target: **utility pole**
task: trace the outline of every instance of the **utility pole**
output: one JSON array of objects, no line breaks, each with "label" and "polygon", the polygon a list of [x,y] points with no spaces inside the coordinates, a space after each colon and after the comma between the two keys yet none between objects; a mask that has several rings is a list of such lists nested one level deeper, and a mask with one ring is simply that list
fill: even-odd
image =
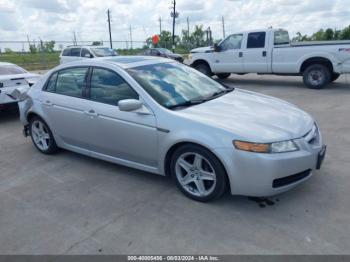
[{"label": "utility pole", "polygon": [[110,39],[110,48],[112,49],[113,47],[112,42],[111,27],[110,11],[108,8],[107,12],[108,18],[109,35]]},{"label": "utility pole", "polygon": [[131,49],[133,49],[133,42],[132,35],[132,31],[131,24],[129,28],[130,34],[130,39],[131,45]]},{"label": "utility pole", "polygon": [[75,31],[73,31],[73,41],[75,46],[77,46],[77,42],[76,35]]},{"label": "utility pole", "polygon": [[162,32],[162,19],[163,18],[159,17],[159,22],[160,32],[160,36]]},{"label": "utility pole", "polygon": [[175,20],[178,14],[176,14],[176,0],[173,0],[173,9],[172,13],[173,21],[173,28],[172,43],[172,50],[174,53],[175,49]]},{"label": "utility pole", "polygon": [[222,24],[223,34],[223,38],[227,37],[225,35],[225,23],[224,16],[222,16]]},{"label": "utility pole", "polygon": [[189,40],[190,32],[189,19],[189,17],[187,17],[187,36]]}]

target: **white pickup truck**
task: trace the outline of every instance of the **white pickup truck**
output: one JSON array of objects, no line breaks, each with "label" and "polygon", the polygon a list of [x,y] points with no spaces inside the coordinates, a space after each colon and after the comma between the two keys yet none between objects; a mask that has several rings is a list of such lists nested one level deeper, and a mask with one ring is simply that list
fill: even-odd
[{"label": "white pickup truck", "polygon": [[308,88],[319,89],[337,79],[342,73],[350,73],[350,41],[298,42],[300,43],[291,43],[289,37],[288,31],[281,29],[269,29],[267,30],[257,30],[232,34],[213,47],[209,47],[199,48],[192,50],[187,63],[203,73],[210,76],[215,75],[222,79],[229,77],[231,73],[242,74],[250,73],[303,76],[303,81]]}]

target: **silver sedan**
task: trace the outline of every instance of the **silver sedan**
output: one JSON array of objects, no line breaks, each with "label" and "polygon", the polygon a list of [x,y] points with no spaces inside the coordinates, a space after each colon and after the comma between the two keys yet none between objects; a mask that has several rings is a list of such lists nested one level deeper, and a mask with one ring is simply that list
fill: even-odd
[{"label": "silver sedan", "polygon": [[61,148],[104,160],[158,174],[172,176],[180,190],[190,198],[200,201],[207,201],[220,197],[227,190],[236,195],[259,196],[268,196],[283,192],[294,187],[309,178],[314,170],[320,168],[325,155],[326,148],[323,144],[319,128],[314,119],[307,113],[284,101],[255,93],[224,86],[189,67],[167,59],[147,57],[117,57],[100,60],[80,61],[59,66],[50,71],[34,86],[29,90],[24,99],[19,103],[25,136],[30,136],[36,148],[42,153],[52,154]]}]

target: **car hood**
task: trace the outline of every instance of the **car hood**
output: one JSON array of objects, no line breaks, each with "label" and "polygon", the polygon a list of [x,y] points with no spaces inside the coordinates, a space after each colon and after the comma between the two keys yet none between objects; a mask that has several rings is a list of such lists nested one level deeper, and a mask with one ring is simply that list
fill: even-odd
[{"label": "car hood", "polygon": [[191,50],[191,53],[209,53],[214,51],[213,47],[201,47],[199,48],[198,48]]},{"label": "car hood", "polygon": [[223,129],[236,135],[238,139],[255,142],[260,142],[264,143],[288,140],[302,137],[312,128],[314,121],[310,115],[293,105],[281,100],[251,92],[236,89],[231,93],[205,103],[177,111],[181,116],[204,124]]}]

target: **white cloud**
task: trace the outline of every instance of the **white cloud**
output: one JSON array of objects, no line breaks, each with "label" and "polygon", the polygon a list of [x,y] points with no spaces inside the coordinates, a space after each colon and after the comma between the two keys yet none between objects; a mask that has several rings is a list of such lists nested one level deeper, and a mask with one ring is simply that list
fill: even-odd
[{"label": "white cloud", "polygon": [[[0,33],[2,40],[25,40],[27,33],[31,39],[62,40],[72,41],[73,30],[77,32],[78,40],[108,40],[106,9],[110,9],[112,14],[112,22],[113,40],[124,41],[120,45],[125,47],[125,41],[129,40],[129,27],[132,26],[133,39],[143,41],[148,37],[159,32],[159,25],[158,18],[162,16],[162,29],[171,30],[172,24],[170,13],[171,0],[106,0],[102,1],[90,0],[0,0]],[[323,27],[340,28],[346,27],[350,11],[346,10],[349,0],[322,1],[318,0],[207,0],[177,0],[178,11],[180,16],[176,24],[177,34],[187,27],[187,17],[189,17],[191,31],[195,24],[203,24],[205,28],[211,27],[215,38],[222,38],[221,17],[225,17],[227,33],[249,29],[273,27],[283,27],[290,30],[292,35],[299,31],[305,34],[309,34]]]}]

